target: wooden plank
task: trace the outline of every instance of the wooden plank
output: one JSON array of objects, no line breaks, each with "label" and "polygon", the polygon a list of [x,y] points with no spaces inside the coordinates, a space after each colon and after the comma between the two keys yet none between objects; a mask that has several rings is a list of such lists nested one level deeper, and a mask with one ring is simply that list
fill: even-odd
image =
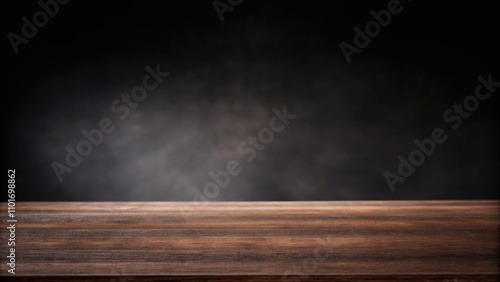
[{"label": "wooden plank", "polygon": [[[121,281],[172,281],[184,280],[189,281],[296,281],[303,280],[332,281],[369,280],[374,279],[407,281],[422,279],[433,281],[458,280],[497,281],[500,273],[500,201],[343,201],[339,202],[214,202],[195,205],[181,202],[17,202],[16,207],[16,281]],[[8,231],[4,226],[1,233],[2,277],[10,279],[15,277],[7,272]],[[1,220],[7,226],[7,204],[3,202]]]}]

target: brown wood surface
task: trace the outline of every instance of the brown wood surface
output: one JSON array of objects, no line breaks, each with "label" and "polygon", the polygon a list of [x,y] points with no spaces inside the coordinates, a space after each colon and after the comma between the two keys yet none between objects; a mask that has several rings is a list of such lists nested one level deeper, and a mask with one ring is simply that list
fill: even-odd
[{"label": "brown wood surface", "polygon": [[[412,281],[421,279],[431,281],[498,281],[500,270],[500,201],[343,201],[339,202],[215,202],[196,205],[179,202],[20,202],[16,203],[16,281],[177,281],[183,279],[187,281],[318,281],[387,280]],[[15,280],[7,271],[7,205],[4,201],[1,208],[2,227],[0,246],[2,279]]]}]

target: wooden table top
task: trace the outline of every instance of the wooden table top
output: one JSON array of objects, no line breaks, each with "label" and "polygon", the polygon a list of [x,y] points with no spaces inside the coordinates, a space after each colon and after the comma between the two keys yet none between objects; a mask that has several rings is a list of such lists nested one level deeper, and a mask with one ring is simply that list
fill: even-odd
[{"label": "wooden table top", "polygon": [[410,281],[424,279],[428,281],[500,281],[500,201],[348,201],[326,202],[214,202],[199,204],[184,202],[16,202],[15,232],[15,275],[8,273],[7,257],[10,250],[7,244],[10,234],[7,221],[7,203],[1,203],[1,275],[8,281],[180,281],[318,281],[387,280]]}]

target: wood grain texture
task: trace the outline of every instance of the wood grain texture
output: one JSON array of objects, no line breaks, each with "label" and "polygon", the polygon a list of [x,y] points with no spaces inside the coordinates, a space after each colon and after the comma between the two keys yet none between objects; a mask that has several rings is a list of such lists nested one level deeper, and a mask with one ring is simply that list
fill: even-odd
[{"label": "wood grain texture", "polygon": [[500,270],[500,201],[343,201],[339,202],[217,202],[198,204],[175,202],[17,202],[16,210],[16,278],[7,273],[7,231],[6,203],[2,203],[1,264],[2,277],[14,281],[213,281],[350,281],[354,280],[441,281],[498,281]]}]

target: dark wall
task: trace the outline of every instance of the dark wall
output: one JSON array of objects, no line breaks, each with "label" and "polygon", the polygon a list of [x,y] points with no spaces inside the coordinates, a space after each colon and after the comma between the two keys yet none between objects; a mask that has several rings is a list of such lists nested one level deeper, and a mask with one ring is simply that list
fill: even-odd
[{"label": "dark wall", "polygon": [[[354,46],[355,26],[362,28],[374,18],[369,11],[387,9],[388,1],[244,1],[220,20],[212,1],[120,1],[110,5],[95,1],[74,1],[59,6],[59,10],[27,43],[20,44],[17,55],[9,40],[9,32],[22,36],[23,16],[30,20],[41,8],[36,1],[11,1],[2,8],[3,60],[3,169],[16,168],[17,200],[192,200],[194,196],[211,200],[265,200],[498,199],[498,85],[482,89],[483,100],[468,98],[469,104],[478,101],[477,109],[456,114],[453,107],[475,93],[479,76],[500,82],[499,61],[498,6],[494,1],[448,2],[401,0],[401,13],[392,14],[390,22],[363,48],[351,55],[349,64],[339,46],[343,41]],[[296,116],[266,144],[256,145],[254,160],[251,145],[243,145],[244,154],[238,153],[238,146],[267,126],[274,115],[273,108],[282,111],[285,106],[288,112]],[[121,101],[112,108],[112,102],[143,83],[147,65],[154,69],[158,64],[161,71],[170,73],[134,107]],[[73,167],[66,162],[67,146],[76,150],[79,142],[87,139],[81,131],[97,128],[104,117],[112,121],[113,132],[94,135],[96,146]],[[404,177],[398,173],[399,155],[406,160],[417,147],[415,139],[423,142],[440,128],[443,133],[423,161]],[[229,177],[229,184],[223,188],[211,185],[206,196],[202,195],[205,185],[213,181],[209,173],[223,171],[231,160],[238,162],[239,174]],[[387,170],[395,183],[393,192],[387,182]],[[442,117],[448,108],[452,110],[446,121]]]}]

